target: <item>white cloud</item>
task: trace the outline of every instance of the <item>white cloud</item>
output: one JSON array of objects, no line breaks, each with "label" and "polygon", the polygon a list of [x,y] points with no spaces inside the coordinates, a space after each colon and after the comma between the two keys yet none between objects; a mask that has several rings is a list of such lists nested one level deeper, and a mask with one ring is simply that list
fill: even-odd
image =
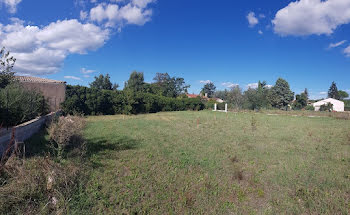
[{"label": "white cloud", "polygon": [[329,93],[325,92],[321,92],[318,94],[323,95],[327,95]]},{"label": "white cloud", "polygon": [[70,79],[77,80],[81,80],[81,78],[74,76],[64,76],[65,79]]},{"label": "white cloud", "polygon": [[90,19],[99,23],[104,23],[108,27],[115,27],[115,26],[119,27],[128,24],[143,25],[147,22],[151,20],[152,13],[152,9],[147,8],[149,4],[154,2],[154,0],[133,0],[125,5],[120,6],[117,4],[109,4],[103,3],[99,4],[95,7],[90,10]]},{"label": "white cloud", "polygon": [[292,2],[284,8],[278,11],[273,21],[275,33],[282,35],[292,35],[299,36],[316,34],[317,35],[325,34],[328,35],[332,34],[337,27],[344,24],[348,24],[350,21],[350,0],[301,0],[300,1]]},{"label": "white cloud", "polygon": [[82,74],[89,74],[97,72],[94,70],[89,70],[85,68],[82,68],[81,71]]},{"label": "white cloud", "polygon": [[208,84],[213,82],[209,80],[208,80],[201,80],[200,83],[204,84]]},{"label": "white cloud", "polygon": [[329,48],[334,48],[342,45],[348,41],[344,40],[342,41],[341,41],[337,43],[331,43],[329,46]]},{"label": "white cloud", "polygon": [[258,83],[251,83],[245,86],[249,89],[250,87],[250,89],[254,89],[258,88]]},{"label": "white cloud", "polygon": [[240,86],[238,85],[240,84],[236,84],[231,82],[225,82],[221,84],[223,85],[221,86],[224,86],[228,88],[232,88]]},{"label": "white cloud", "polygon": [[9,13],[16,13],[17,9],[17,5],[23,0],[0,0],[0,3],[2,3],[6,5],[8,9]]},{"label": "white cloud", "polygon": [[34,75],[52,74],[53,73],[58,72],[63,63],[64,59],[70,54],[76,53],[81,54],[86,53],[90,50],[95,50],[103,45],[109,37],[109,31],[101,29],[101,28],[93,24],[83,24],[76,20],[67,20],[54,22],[45,27],[33,26],[25,26],[22,20],[14,19],[12,23],[5,26],[0,26],[0,46],[5,46],[17,60],[14,69],[14,71],[21,74]]},{"label": "white cloud", "polygon": [[90,78],[90,75],[83,75],[84,78]]},{"label": "white cloud", "polygon": [[[95,1],[91,0],[91,4],[96,2],[94,9],[93,7],[90,11],[80,10],[80,20],[84,20],[84,24],[76,19],[64,20],[60,20],[51,23],[46,26],[36,26],[26,25],[25,22],[16,18],[9,18],[12,22],[6,25],[0,24],[0,47],[5,46],[17,60],[14,69],[14,71],[20,74],[33,75],[44,75],[58,72],[67,56],[71,54],[84,54],[96,50],[105,44],[112,34],[113,30],[121,31],[122,27],[129,24],[143,25],[151,19],[152,9],[148,8],[149,4],[155,2],[155,0],[111,0],[106,3],[99,4]],[[0,0],[0,4],[5,3],[14,12],[17,4],[22,0]],[[76,0],[77,4],[85,6],[85,0]],[[117,27],[112,29],[108,27]],[[84,72],[92,72],[88,70],[87,70]]]},{"label": "white cloud", "polygon": [[253,27],[259,23],[259,21],[254,12],[249,12],[247,16],[246,17],[248,21],[250,27]]},{"label": "white cloud", "polygon": [[260,30],[257,32],[261,35],[264,33],[262,32],[264,31]]},{"label": "white cloud", "polygon": [[348,46],[348,47],[344,49],[344,52],[347,57],[350,57],[350,46]]},{"label": "white cloud", "polygon": [[80,20],[85,20],[88,16],[88,12],[84,11],[80,11]]}]

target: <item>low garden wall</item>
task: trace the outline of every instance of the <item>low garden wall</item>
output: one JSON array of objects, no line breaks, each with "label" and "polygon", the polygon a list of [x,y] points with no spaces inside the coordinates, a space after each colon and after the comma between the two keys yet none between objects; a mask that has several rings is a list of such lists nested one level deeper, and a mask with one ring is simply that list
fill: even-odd
[{"label": "low garden wall", "polygon": [[15,129],[15,141],[19,142],[23,142],[31,137],[41,129],[47,121],[52,119],[58,112],[54,113],[54,112],[45,116],[39,117],[30,121],[24,123],[14,127],[8,128],[9,129],[4,128],[0,130],[0,158],[2,154],[3,154],[7,147],[11,139],[13,129]]}]

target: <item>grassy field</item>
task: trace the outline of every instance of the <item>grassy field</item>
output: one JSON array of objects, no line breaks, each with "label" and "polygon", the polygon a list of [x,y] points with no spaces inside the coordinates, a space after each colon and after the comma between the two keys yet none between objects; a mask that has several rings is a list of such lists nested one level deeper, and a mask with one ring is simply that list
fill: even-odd
[{"label": "grassy field", "polygon": [[86,184],[71,201],[72,213],[86,211],[102,214],[248,214],[262,213],[271,214],[281,213],[298,214],[304,213],[319,214],[346,214],[350,212],[350,121],[326,117],[320,118],[312,118],[300,116],[283,116],[258,113],[218,113],[207,111],[200,112],[176,112],[131,116],[103,116],[89,117],[84,134],[88,144],[88,153],[91,164]]}]

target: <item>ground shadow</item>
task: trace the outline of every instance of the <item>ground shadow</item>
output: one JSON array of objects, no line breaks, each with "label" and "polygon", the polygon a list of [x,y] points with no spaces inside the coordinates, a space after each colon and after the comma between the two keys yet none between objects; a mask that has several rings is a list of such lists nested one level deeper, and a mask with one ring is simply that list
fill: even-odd
[{"label": "ground shadow", "polygon": [[127,137],[124,136],[117,139],[101,138],[94,138],[86,140],[87,152],[87,154],[89,157],[93,155],[98,154],[105,153],[109,151],[119,151],[135,149],[138,147],[139,143],[137,140]]},{"label": "ground shadow", "polygon": [[37,133],[27,140],[25,142],[25,153],[26,157],[40,156],[44,156],[48,154],[52,153],[52,150],[48,135],[47,129],[43,128],[45,129],[42,129]]}]

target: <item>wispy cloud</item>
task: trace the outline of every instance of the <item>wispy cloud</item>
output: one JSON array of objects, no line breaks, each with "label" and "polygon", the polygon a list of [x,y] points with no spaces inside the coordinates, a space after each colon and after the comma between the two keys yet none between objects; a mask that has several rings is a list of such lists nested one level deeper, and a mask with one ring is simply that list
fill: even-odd
[{"label": "wispy cloud", "polygon": [[342,41],[341,41],[337,43],[331,43],[329,46],[330,50],[332,48],[338,47],[346,43],[347,41],[348,40],[344,40]]},{"label": "wispy cloud", "polygon": [[254,12],[249,12],[247,16],[246,17],[248,21],[250,27],[253,27],[259,23],[259,21]]},{"label": "wispy cloud", "polygon": [[89,74],[97,72],[94,70],[89,70],[85,68],[81,68],[81,73],[84,74]]},{"label": "wispy cloud", "polygon": [[253,89],[259,88],[258,87],[258,83],[249,83],[251,84],[247,84],[246,87],[246,88],[250,89],[248,88]]},{"label": "wispy cloud", "polygon": [[77,80],[81,80],[81,78],[74,76],[64,76],[65,79],[70,79]]},{"label": "wispy cloud", "polygon": [[212,81],[208,80],[201,80],[200,83],[205,84],[212,83]]},{"label": "wispy cloud", "polygon": [[319,92],[320,95],[327,95],[329,93],[322,91],[324,92]]},{"label": "wispy cloud", "polygon": [[223,82],[222,85],[223,86],[227,87],[225,88],[230,88],[237,87],[240,85],[238,84],[237,84],[230,82]]}]

